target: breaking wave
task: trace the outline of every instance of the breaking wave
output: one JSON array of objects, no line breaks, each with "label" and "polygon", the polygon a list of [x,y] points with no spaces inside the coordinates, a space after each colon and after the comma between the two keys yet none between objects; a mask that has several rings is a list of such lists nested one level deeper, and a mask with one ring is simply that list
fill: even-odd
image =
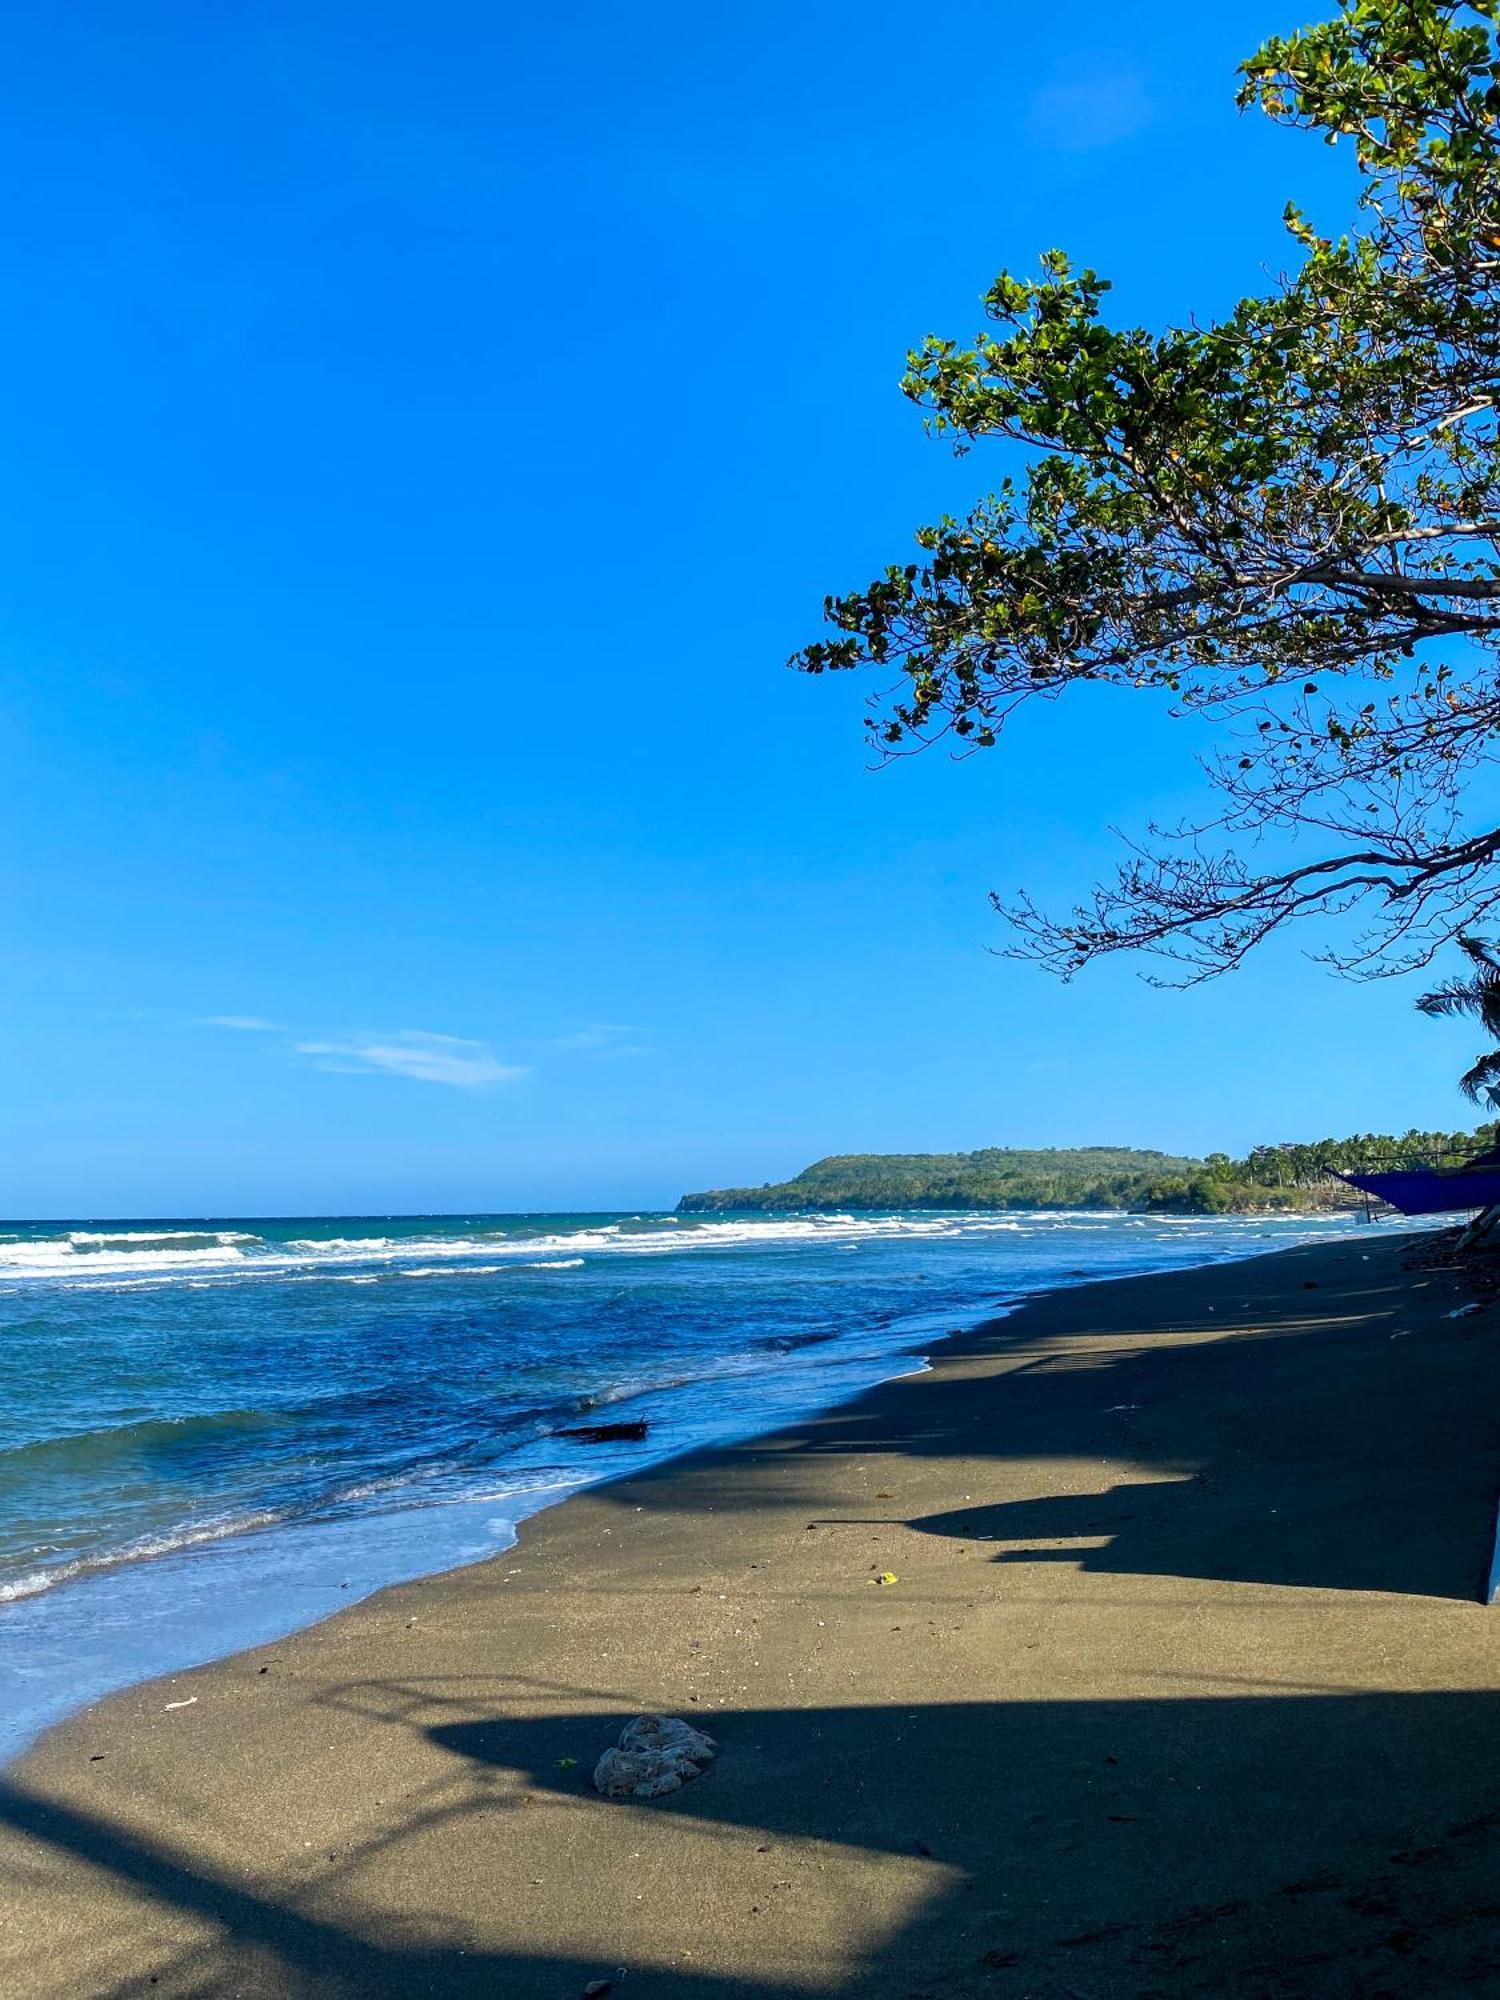
[{"label": "breaking wave", "polygon": [[670,1216],[564,1220],[538,1219],[528,1227],[499,1217],[390,1233],[293,1233],[298,1225],[248,1227],[66,1228],[0,1232],[0,1286],[61,1282],[113,1287],[187,1279],[344,1276],[428,1279],[462,1271],[471,1276],[496,1275],[514,1267],[547,1272],[579,1269],[588,1258],[670,1257],[761,1248],[856,1247],[864,1243],[1067,1233],[1103,1221],[1155,1231],[1168,1221],[1180,1228],[1204,1228],[1204,1218],[1104,1217],[1084,1210],[1030,1214],[815,1215],[701,1219]]}]

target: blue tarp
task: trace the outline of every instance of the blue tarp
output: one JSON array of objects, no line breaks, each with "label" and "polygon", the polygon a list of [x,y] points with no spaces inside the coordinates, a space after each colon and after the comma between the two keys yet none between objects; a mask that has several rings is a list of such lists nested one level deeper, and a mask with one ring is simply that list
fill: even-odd
[{"label": "blue tarp", "polygon": [[1493,1168],[1458,1169],[1446,1172],[1428,1168],[1379,1172],[1341,1173],[1339,1177],[1361,1191],[1380,1198],[1409,1216],[1481,1209],[1500,1201],[1500,1170]]}]

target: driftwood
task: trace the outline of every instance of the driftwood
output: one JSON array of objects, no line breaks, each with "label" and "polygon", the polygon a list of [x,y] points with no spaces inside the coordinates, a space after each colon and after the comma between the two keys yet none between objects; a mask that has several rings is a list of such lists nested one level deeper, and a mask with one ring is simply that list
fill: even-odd
[{"label": "driftwood", "polygon": [[640,1441],[648,1435],[648,1423],[644,1420],[634,1420],[615,1423],[562,1429],[557,1435],[585,1443],[598,1444],[616,1441]]}]

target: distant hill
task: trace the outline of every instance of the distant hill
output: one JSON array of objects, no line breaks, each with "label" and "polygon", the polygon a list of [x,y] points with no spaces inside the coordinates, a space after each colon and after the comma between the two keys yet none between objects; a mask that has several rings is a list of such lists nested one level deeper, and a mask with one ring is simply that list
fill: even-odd
[{"label": "distant hill", "polygon": [[788,1181],[755,1188],[718,1189],[685,1195],[678,1203],[678,1212],[878,1210],[889,1209],[984,1210],[1084,1207],[1125,1208],[1140,1205],[1153,1184],[1204,1172],[1204,1162],[1151,1150],[1105,1146],[1064,1149],[987,1148],[969,1153],[829,1156]]},{"label": "distant hill", "polygon": [[1135,1148],[1102,1146],[1062,1149],[988,1148],[966,1153],[829,1156],[782,1183],[688,1193],[677,1204],[679,1213],[738,1211],[820,1212],[907,1209],[990,1211],[1077,1208],[1193,1213],[1255,1212],[1350,1207],[1360,1198],[1329,1174],[1333,1167],[1396,1165],[1416,1159],[1463,1158],[1496,1143],[1497,1127],[1491,1123],[1469,1133],[1408,1132],[1256,1147],[1241,1161],[1217,1152],[1200,1159]]}]

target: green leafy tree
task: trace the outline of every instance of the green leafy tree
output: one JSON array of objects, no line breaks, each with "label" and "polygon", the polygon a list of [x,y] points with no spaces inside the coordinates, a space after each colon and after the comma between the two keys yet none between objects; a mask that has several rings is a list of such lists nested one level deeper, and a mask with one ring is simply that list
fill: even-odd
[{"label": "green leafy tree", "polygon": [[1294,265],[1275,287],[1214,323],[1153,331],[1108,323],[1105,280],[1050,251],[1037,278],[998,277],[985,301],[991,324],[971,345],[930,336],[910,357],[903,388],[961,453],[996,438],[1027,448],[1027,464],[959,517],[918,530],[918,558],[825,605],[836,635],[809,646],[793,662],[810,673],[872,667],[886,678],[866,721],[890,755],[949,737],[974,749],[995,745],[1017,709],[1083,681],[1165,692],[1181,712],[1222,717],[1226,748],[1209,766],[1220,800],[1201,826],[1151,831],[1068,916],[1044,914],[1024,894],[995,903],[1017,928],[1016,949],[1065,974],[1121,949],[1165,955],[1189,981],[1237,964],[1260,940],[1296,919],[1359,912],[1347,945],[1328,954],[1343,970],[1388,971],[1421,962],[1500,904],[1500,826],[1470,823],[1474,777],[1493,764],[1500,721],[1500,73],[1499,0],[1346,0],[1335,19],[1268,43],[1243,66],[1240,102],[1353,149],[1361,180],[1354,229],[1330,238],[1289,207]]}]

